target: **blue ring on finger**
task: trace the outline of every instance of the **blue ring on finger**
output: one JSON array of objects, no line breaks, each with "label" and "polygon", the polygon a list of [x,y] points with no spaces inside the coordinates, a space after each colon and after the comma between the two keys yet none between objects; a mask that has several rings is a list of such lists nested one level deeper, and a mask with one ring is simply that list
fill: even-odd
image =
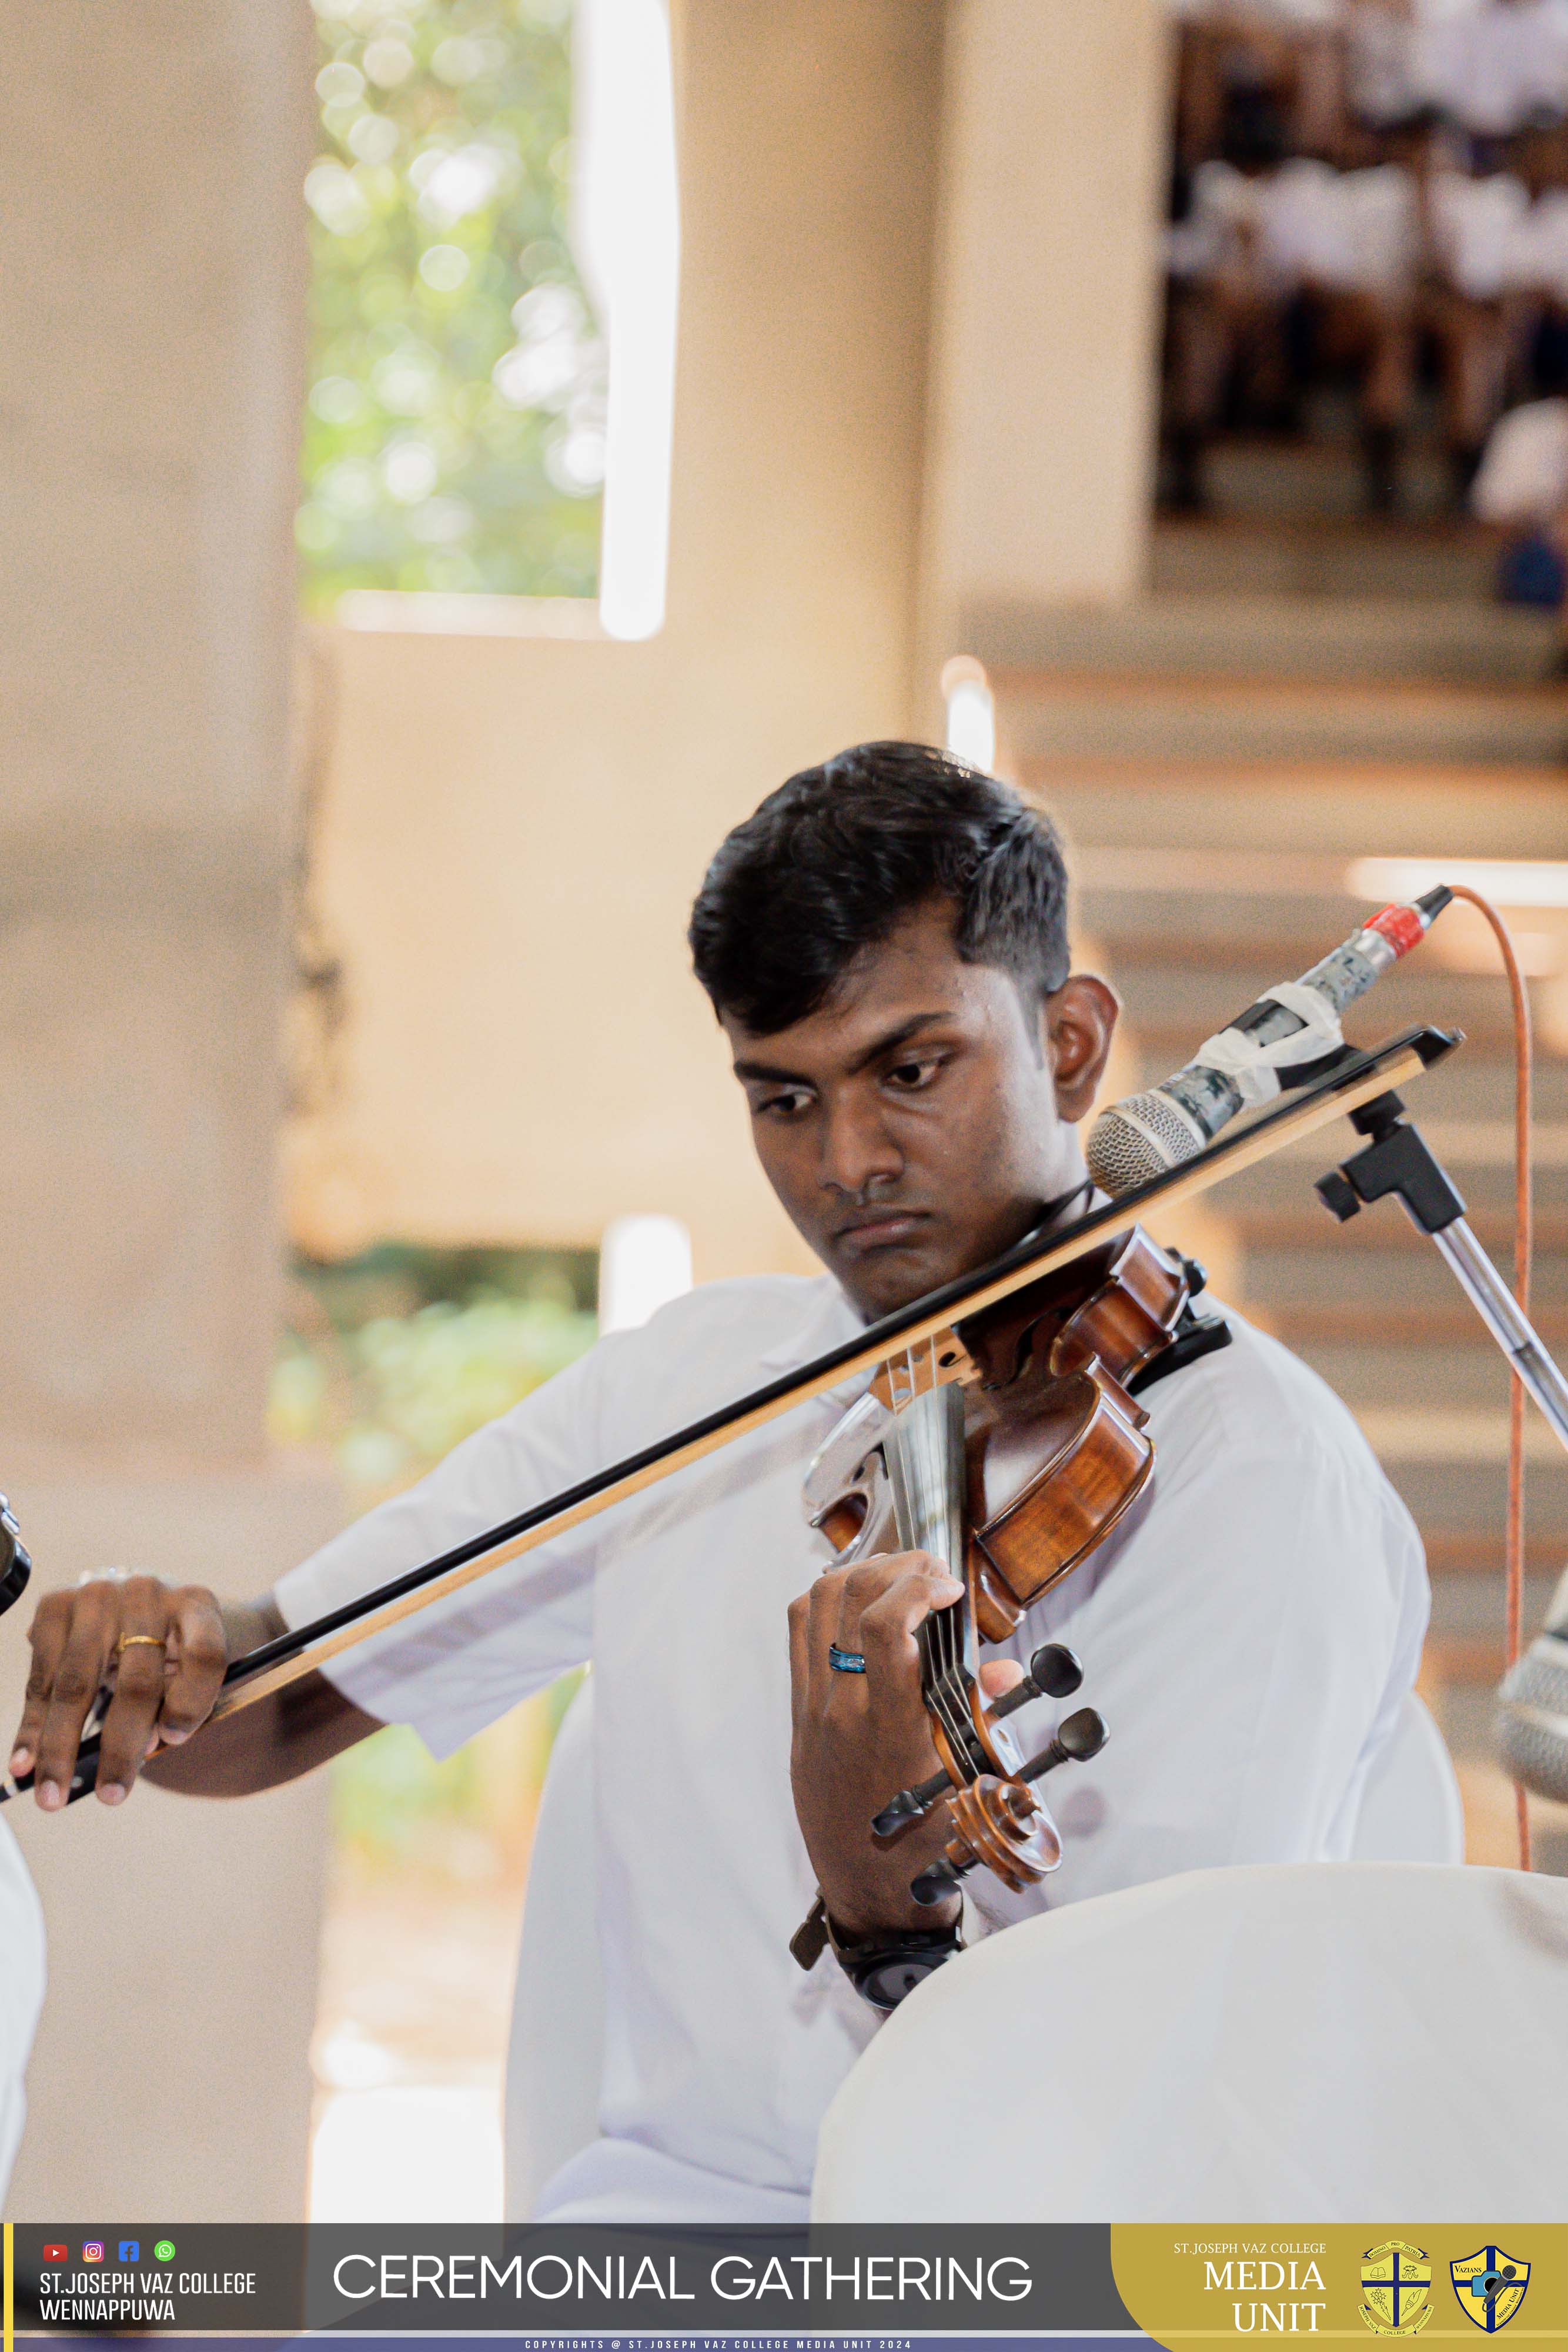
[{"label": "blue ring on finger", "polygon": [[835,1643],[831,1643],[829,1654],[829,1664],[835,1672],[863,1675],[866,1671],[866,1661],[863,1654],[851,1652],[841,1649]]}]

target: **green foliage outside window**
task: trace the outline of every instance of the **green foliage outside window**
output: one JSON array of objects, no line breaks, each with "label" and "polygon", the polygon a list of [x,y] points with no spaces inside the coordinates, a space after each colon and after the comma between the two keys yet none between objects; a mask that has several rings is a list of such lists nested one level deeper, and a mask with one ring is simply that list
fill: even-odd
[{"label": "green foliage outside window", "polygon": [[[506,1412],[592,1344],[597,1267],[592,1253],[385,1245],[337,1266],[298,1261],[290,1288],[289,1325],[274,1374],[270,1424],[275,1443],[331,1450],[352,1509],[363,1509],[419,1478],[466,1436]],[[574,1674],[515,1710],[439,1764],[412,1730],[392,1726],[347,1752],[332,1768],[334,1823],[339,1858],[370,1873],[414,1871],[466,1884],[521,1875],[553,1733],[580,1677]]]},{"label": "green foliage outside window", "polygon": [[305,495],[297,523],[308,602],[320,608],[351,587],[589,596],[596,591],[604,452],[604,350],[567,245],[570,0],[313,0],[319,28],[321,146],[305,181],[313,250],[313,352],[304,437]]}]

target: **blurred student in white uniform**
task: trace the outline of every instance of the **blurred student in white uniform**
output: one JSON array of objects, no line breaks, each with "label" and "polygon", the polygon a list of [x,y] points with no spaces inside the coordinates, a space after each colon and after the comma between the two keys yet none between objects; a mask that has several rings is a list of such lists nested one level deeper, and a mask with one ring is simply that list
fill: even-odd
[{"label": "blurred student in white uniform", "polygon": [[1261,407],[1260,386],[1284,409],[1288,396],[1284,325],[1286,305],[1305,303],[1320,356],[1358,376],[1367,505],[1384,512],[1396,502],[1399,446],[1409,418],[1415,378],[1417,293],[1423,245],[1418,180],[1402,159],[1342,173],[1320,159],[1244,155],[1200,163],[1191,176],[1189,215],[1171,231],[1170,411],[1176,504],[1202,504],[1202,456],[1219,422],[1228,384],[1240,369],[1254,407]]},{"label": "blurred student in white uniform", "polygon": [[1517,528],[1540,539],[1556,554],[1562,583],[1559,605],[1560,643],[1553,675],[1568,676],[1568,398],[1558,396],[1521,404],[1501,418],[1490,436],[1471,492],[1471,507],[1480,520]]},{"label": "blurred student in white uniform", "polygon": [[1427,320],[1437,344],[1442,376],[1444,429],[1457,498],[1466,497],[1490,429],[1503,411],[1525,328],[1526,308],[1521,299],[1520,264],[1531,209],[1528,190],[1511,171],[1473,176],[1454,168],[1438,168],[1430,174],[1428,202],[1433,265],[1427,299]]},{"label": "blurred student in white uniform", "polygon": [[1417,76],[1430,102],[1479,144],[1474,160],[1483,172],[1494,159],[1487,145],[1507,139],[1534,119],[1568,112],[1568,0],[1469,0],[1469,5],[1430,12],[1420,31]]}]

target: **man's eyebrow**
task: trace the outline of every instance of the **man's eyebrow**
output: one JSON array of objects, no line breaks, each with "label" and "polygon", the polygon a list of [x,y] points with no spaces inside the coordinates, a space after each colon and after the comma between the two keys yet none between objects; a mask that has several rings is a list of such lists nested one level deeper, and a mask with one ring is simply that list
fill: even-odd
[{"label": "man's eyebrow", "polygon": [[[882,1056],[902,1045],[927,1027],[950,1017],[946,1012],[934,1011],[917,1014],[874,1039],[849,1065],[850,1074],[856,1074]],[[737,1078],[810,1087],[812,1081],[801,1073],[747,1057],[734,1061],[733,1067]]]}]

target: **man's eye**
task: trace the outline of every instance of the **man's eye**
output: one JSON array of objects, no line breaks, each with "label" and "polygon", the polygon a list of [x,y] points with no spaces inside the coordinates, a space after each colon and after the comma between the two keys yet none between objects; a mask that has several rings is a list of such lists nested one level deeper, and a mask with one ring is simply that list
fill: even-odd
[{"label": "man's eye", "polygon": [[915,1091],[930,1084],[941,1067],[940,1058],[934,1056],[902,1062],[888,1071],[888,1082],[901,1091]]},{"label": "man's eye", "polygon": [[810,1104],[811,1097],[807,1088],[789,1088],[759,1099],[754,1107],[757,1115],[785,1118],[800,1116]]}]

